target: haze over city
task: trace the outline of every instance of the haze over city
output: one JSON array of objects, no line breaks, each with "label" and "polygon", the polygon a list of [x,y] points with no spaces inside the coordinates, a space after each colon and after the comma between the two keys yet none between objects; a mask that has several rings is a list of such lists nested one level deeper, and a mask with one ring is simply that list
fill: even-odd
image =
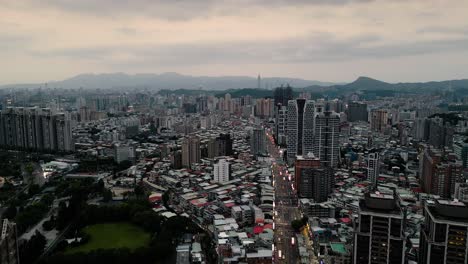
[{"label": "haze over city", "polygon": [[183,74],[216,76],[243,75],[254,77],[259,73],[266,77],[289,77],[332,82],[351,82],[359,76],[368,76],[389,82],[448,80],[465,78],[468,65],[468,21],[466,17],[468,1],[438,1],[320,0],[272,0],[172,1],[156,0],[115,1],[69,0],[32,1],[0,0],[0,67],[2,71],[0,84],[27,83],[40,83],[68,78],[83,73],[101,73],[124,72],[129,74],[175,72]]},{"label": "haze over city", "polygon": [[0,0],[0,264],[407,264],[468,264],[468,0],[21,0]]}]

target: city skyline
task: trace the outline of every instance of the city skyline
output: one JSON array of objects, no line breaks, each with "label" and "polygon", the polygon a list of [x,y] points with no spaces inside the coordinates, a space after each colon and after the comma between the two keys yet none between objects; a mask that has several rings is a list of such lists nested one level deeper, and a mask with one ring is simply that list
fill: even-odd
[{"label": "city skyline", "polygon": [[360,76],[368,76],[388,82],[407,82],[458,79],[467,77],[463,70],[468,67],[468,35],[464,10],[468,8],[468,3],[461,1],[442,2],[434,1],[282,1],[245,0],[241,3],[230,1],[180,1],[176,4],[168,1],[98,1],[49,1],[40,5],[32,1],[21,1],[1,0],[0,11],[3,15],[0,21],[0,33],[3,76],[0,80],[0,85],[17,83],[46,82],[53,80],[60,80],[83,73],[125,72],[131,74],[142,73],[178,72],[183,74],[212,76],[241,75],[255,76],[259,71],[265,76],[281,76],[333,82],[350,82]]}]

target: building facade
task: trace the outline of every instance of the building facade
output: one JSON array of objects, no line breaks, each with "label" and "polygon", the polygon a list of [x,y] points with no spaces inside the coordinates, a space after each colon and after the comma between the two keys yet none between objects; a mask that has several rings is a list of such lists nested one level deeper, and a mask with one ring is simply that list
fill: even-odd
[{"label": "building facade", "polygon": [[251,154],[256,156],[258,155],[262,155],[266,154],[266,137],[264,129],[254,128],[251,133],[250,138],[250,140]]},{"label": "building facade", "polygon": [[371,183],[374,188],[378,187],[377,186],[377,182],[379,175],[380,168],[379,163],[379,154],[377,153],[370,153],[368,156],[367,163],[368,161],[367,174],[367,178]]},{"label": "building facade", "polygon": [[191,137],[185,138],[182,143],[182,166],[187,168],[191,168],[192,165],[199,162],[201,158],[200,140],[197,136],[193,136]]},{"label": "building facade", "polygon": [[70,115],[67,113],[53,113],[51,109],[45,108],[29,108],[17,107],[15,108],[8,108],[0,112],[0,146],[9,149],[16,149],[37,151],[42,152],[52,151],[67,152],[75,150],[72,135],[72,128]]},{"label": "building facade", "polygon": [[295,183],[298,195],[298,197],[312,199],[316,203],[326,202],[330,193],[331,193],[334,182],[334,178],[333,169],[330,167],[322,167],[319,159],[315,157],[311,153],[307,156],[298,156],[295,162]]},{"label": "building facade", "polygon": [[222,183],[228,182],[230,179],[230,164],[227,160],[223,159],[222,159],[217,162],[216,164],[215,162],[213,170],[214,180],[215,182]]},{"label": "building facade", "polygon": [[326,112],[318,113],[315,118],[315,126],[314,141],[313,152],[315,156],[319,158],[323,166],[334,167],[339,163],[339,150],[340,118],[338,113],[327,111]]},{"label": "building facade", "polygon": [[467,241],[468,233],[468,206],[461,202],[442,200],[437,200],[434,202],[426,203],[424,209],[425,222],[422,226],[421,230],[419,252],[419,263],[425,263],[432,264],[439,263],[462,264],[468,263],[468,245]]},{"label": "building facade", "polygon": [[405,263],[405,259],[406,239],[404,233],[404,214],[396,197],[392,194],[384,194],[375,192],[365,194],[365,198],[359,202],[359,223],[354,236],[354,246],[353,263],[358,264],[396,264]]},{"label": "building facade", "polygon": [[444,198],[452,198],[455,191],[455,183],[463,181],[462,163],[456,157],[453,153],[447,153],[441,150],[440,150],[426,146],[424,150],[421,154],[420,177],[421,185],[423,192],[438,195]]},{"label": "building facade", "polygon": [[347,115],[347,119],[349,122],[353,122],[362,121],[367,122],[368,120],[368,115],[367,104],[358,102],[352,102],[348,104]]}]

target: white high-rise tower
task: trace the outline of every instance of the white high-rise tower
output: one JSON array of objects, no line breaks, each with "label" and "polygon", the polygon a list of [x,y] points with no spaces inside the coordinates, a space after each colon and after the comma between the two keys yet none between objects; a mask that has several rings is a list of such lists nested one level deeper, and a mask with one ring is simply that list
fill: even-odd
[{"label": "white high-rise tower", "polygon": [[379,175],[379,154],[377,153],[370,153],[368,156],[368,165],[367,178],[372,184],[373,188],[376,188],[377,186],[377,179]]}]

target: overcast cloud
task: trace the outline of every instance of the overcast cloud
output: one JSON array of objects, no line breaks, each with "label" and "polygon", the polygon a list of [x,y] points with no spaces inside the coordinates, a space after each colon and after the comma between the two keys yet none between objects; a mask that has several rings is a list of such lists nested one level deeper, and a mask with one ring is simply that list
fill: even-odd
[{"label": "overcast cloud", "polygon": [[171,71],[195,75],[254,75],[292,77],[325,81],[351,81],[361,75],[392,82],[405,81],[421,81],[468,78],[468,1],[416,0],[240,0],[78,0],[20,0],[0,0],[0,84],[59,80],[82,73],[124,72],[131,73],[158,73]]}]

